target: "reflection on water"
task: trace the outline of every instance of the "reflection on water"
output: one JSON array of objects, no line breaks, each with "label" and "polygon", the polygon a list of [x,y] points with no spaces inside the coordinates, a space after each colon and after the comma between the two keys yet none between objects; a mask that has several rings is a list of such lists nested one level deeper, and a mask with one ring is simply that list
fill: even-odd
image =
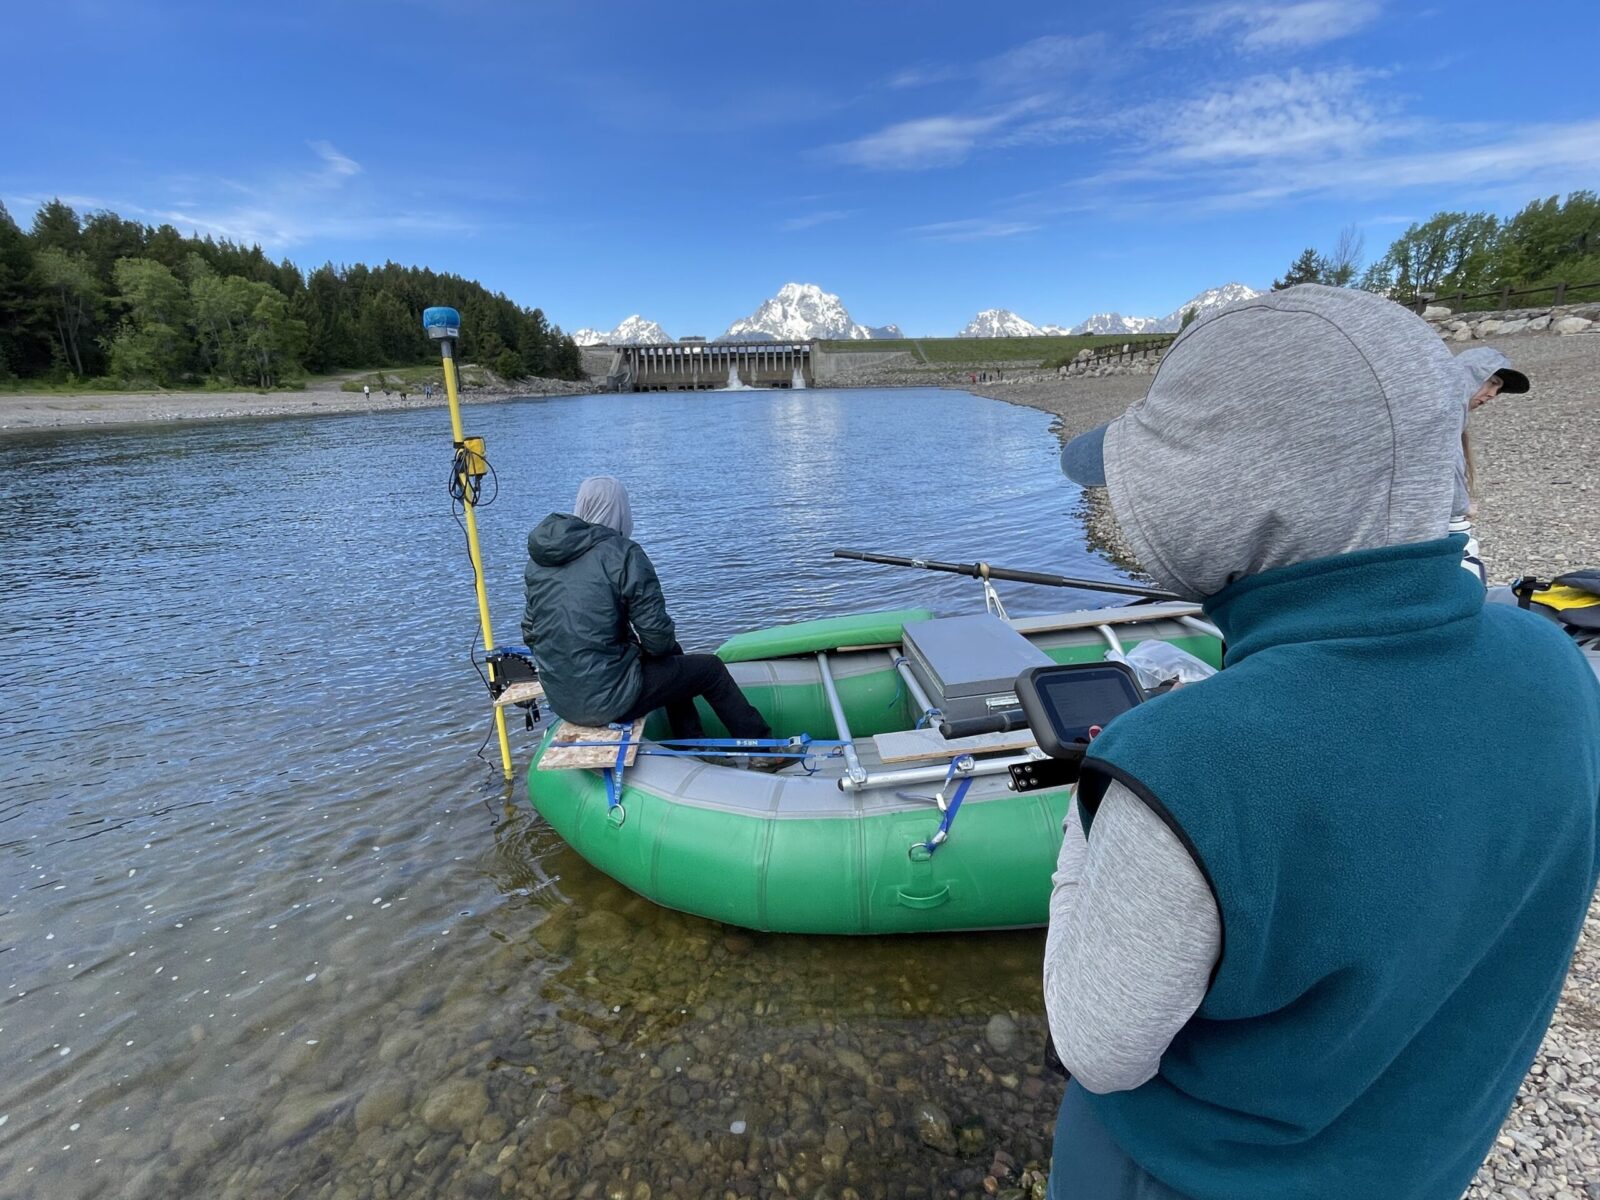
[{"label": "reflection on water", "polygon": [[[586,867],[475,754],[489,726],[468,653],[477,629],[460,531],[449,517],[445,414],[417,412],[17,438],[0,443],[0,705],[6,732],[0,771],[0,1028],[10,1068],[0,1080],[0,1196],[455,1196],[939,1195],[979,1190],[986,1171],[1045,1157],[1057,1089],[1039,1070],[1038,933],[867,940],[754,936],[651,907]],[[1042,415],[957,393],[812,391],[570,398],[469,409],[468,425],[487,436],[502,490],[480,521],[497,626],[515,641],[526,531],[591,473],[614,473],[630,484],[639,538],[657,563],[687,646],[705,649],[740,628],[912,602],[969,612],[981,601],[970,581],[829,560],[834,545],[1095,574]],[[1015,587],[1005,597],[1014,613],[1085,605],[1091,597]]]}]

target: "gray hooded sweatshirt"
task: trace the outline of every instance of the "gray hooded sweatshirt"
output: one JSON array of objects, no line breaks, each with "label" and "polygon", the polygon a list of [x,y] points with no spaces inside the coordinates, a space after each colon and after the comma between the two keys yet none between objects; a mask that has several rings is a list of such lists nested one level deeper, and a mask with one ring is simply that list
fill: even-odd
[{"label": "gray hooded sweatshirt", "polygon": [[[1368,293],[1306,285],[1240,302],[1192,324],[1169,350],[1146,396],[1108,428],[1104,466],[1112,508],[1140,560],[1160,585],[1186,597],[1203,598],[1245,575],[1351,551],[1437,539],[1447,534],[1458,449],[1462,375],[1438,336],[1416,315]],[[1130,1090],[1153,1078],[1165,1050],[1205,997],[1221,946],[1218,908],[1204,876],[1171,828],[1131,791],[1115,782],[1107,789],[1088,841],[1076,811],[1068,812],[1053,890],[1044,971],[1046,1009],[1057,1053],[1082,1086],[1096,1093]]]},{"label": "gray hooded sweatshirt", "polygon": [[[1512,367],[1510,360],[1500,351],[1487,346],[1469,348],[1456,356],[1454,362],[1463,374],[1460,414],[1461,430],[1465,432],[1470,412],[1470,400],[1489,378],[1501,370]],[[1471,495],[1468,487],[1465,445],[1459,442],[1455,473],[1455,486],[1452,510],[1455,517],[1464,518],[1471,508]]]}]

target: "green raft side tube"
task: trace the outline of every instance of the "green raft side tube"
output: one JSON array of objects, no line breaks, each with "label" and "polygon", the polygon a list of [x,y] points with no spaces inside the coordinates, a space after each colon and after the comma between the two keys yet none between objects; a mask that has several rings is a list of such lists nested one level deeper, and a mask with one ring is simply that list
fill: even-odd
[{"label": "green raft side tube", "polygon": [[858,614],[800,622],[745,632],[729,638],[714,653],[727,663],[778,658],[858,646],[897,645],[902,641],[904,624],[932,619],[935,615],[930,609],[917,608]]},{"label": "green raft side tube", "polygon": [[[625,773],[622,800],[627,819],[618,827],[608,819],[606,789],[599,771],[539,771],[537,809],[563,839],[593,866],[654,903],[712,920],[765,932],[860,935],[938,932],[1039,926],[1047,921],[1051,881],[1071,792],[1060,790],[1014,795],[990,778],[986,797],[969,793],[950,839],[926,860],[908,853],[936,830],[940,813],[930,804],[874,813],[871,798],[836,815],[777,816],[685,802]],[[780,789],[814,787],[840,795],[832,780],[785,779],[781,776],[762,781],[777,809]]]}]

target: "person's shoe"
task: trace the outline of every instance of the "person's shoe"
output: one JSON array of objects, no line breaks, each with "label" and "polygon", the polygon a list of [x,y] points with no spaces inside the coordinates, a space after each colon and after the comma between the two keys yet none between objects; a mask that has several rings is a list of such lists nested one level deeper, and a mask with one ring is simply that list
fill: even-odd
[{"label": "person's shoe", "polygon": [[797,762],[796,758],[784,756],[756,756],[749,759],[747,763],[747,770],[769,773],[778,773]]}]

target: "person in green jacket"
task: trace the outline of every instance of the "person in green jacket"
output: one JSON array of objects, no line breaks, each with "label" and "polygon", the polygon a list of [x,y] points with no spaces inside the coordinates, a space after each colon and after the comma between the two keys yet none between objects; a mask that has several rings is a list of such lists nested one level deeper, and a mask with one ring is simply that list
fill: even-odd
[{"label": "person in green jacket", "polygon": [[[713,654],[683,654],[652,562],[632,537],[631,507],[626,490],[616,478],[595,475],[580,484],[572,513],[551,513],[529,534],[522,633],[535,658],[550,708],[566,721],[593,726],[632,721],[665,707],[674,737],[693,740],[705,737],[695,699],[702,696],[733,738],[766,739],[772,735],[767,722],[742,694],[724,663]],[[777,755],[750,758],[750,768],[776,772],[794,760]]]}]

